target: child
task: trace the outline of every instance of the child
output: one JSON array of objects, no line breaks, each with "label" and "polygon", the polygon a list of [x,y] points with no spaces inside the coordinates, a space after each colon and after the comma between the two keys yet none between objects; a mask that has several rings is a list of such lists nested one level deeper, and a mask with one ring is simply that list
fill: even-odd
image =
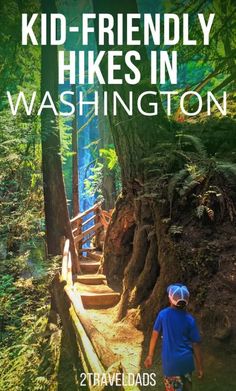
[{"label": "child", "polygon": [[164,382],[166,391],[186,391],[191,389],[191,375],[194,369],[194,363],[193,354],[195,357],[197,370],[199,379],[203,377],[203,372],[200,345],[200,336],[195,319],[185,310],[189,300],[189,292],[186,286],[179,284],[169,285],[167,291],[170,303],[170,307],[168,307],[159,312],[155,322],[150,343],[148,355],[144,363],[146,368],[150,368],[152,365],[155,348],[159,334],[163,335],[162,352],[162,363],[164,375]]}]

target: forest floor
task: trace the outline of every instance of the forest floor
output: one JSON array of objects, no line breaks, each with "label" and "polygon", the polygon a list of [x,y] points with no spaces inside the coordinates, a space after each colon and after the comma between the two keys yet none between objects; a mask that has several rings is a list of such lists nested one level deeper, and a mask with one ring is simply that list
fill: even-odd
[{"label": "forest floor", "polygon": [[113,308],[94,310],[95,309],[87,310],[89,318],[90,318],[95,326],[105,337],[108,345],[114,353],[121,357],[123,366],[128,373],[138,373],[140,368],[141,348],[144,338],[143,333],[135,328],[132,324],[125,319],[120,322],[115,322],[116,312],[116,307]]},{"label": "forest floor", "polygon": [[[161,357],[161,344],[159,342],[155,357],[154,364],[151,369],[144,368],[144,361],[148,350],[150,335],[147,335],[142,331],[136,329],[131,321],[127,318],[119,322],[116,322],[117,311],[117,307],[101,310],[88,310],[88,314],[97,329],[105,336],[109,346],[116,354],[121,356],[123,365],[128,373],[156,373],[157,388],[150,386],[139,387],[142,391],[155,390],[162,391],[164,390],[162,378]],[[223,345],[222,350],[217,347],[213,348],[207,341],[203,341],[202,345],[205,371],[204,379],[198,380],[195,373],[193,377],[193,391],[231,391],[235,389],[236,379],[235,368],[234,364],[236,356],[228,355]]]}]

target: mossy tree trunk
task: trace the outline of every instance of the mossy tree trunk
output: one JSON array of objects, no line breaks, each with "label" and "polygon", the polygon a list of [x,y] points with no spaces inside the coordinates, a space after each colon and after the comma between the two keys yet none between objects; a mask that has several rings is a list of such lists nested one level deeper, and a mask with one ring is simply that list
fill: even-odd
[{"label": "mossy tree trunk", "polygon": [[[77,256],[70,224],[66,197],[62,171],[60,137],[58,118],[51,109],[43,109],[41,117],[42,160],[44,199],[45,213],[46,231],[48,255],[57,255],[61,254],[61,239],[63,236],[70,239],[72,256],[75,264]],[[57,47],[49,45],[42,46],[41,83],[41,93],[43,98],[46,91],[49,91],[54,102],[58,102],[58,70]],[[48,26],[47,33],[50,34],[50,13],[56,13],[55,1],[50,1],[42,0],[42,11],[48,15]],[[48,35],[48,43],[50,37]]]},{"label": "mossy tree trunk", "polygon": [[78,215],[79,211],[79,180],[78,153],[78,129],[77,122],[78,118],[77,113],[77,101],[76,84],[73,89],[74,94],[74,98],[75,112],[72,125],[72,150],[73,154],[72,161],[72,197],[73,215],[74,217]]},{"label": "mossy tree trunk", "polygon": [[[105,157],[102,158],[103,163],[102,178],[102,185],[103,207],[106,211],[107,210],[113,209],[117,197],[116,190],[116,182],[115,184],[116,176],[114,170],[110,170],[108,167],[107,161]],[[106,148],[114,143],[111,132],[109,130],[109,122],[107,117],[103,113],[102,106],[100,104],[98,114],[98,123],[100,140],[99,147],[103,149]],[[102,96],[102,86],[99,86],[98,90],[99,94],[99,101],[103,102],[102,101],[103,97]]]},{"label": "mossy tree trunk", "polygon": [[[113,115],[113,108],[111,103],[108,110],[110,127],[113,138],[120,166],[123,191],[117,201],[115,211],[105,239],[103,270],[107,277],[109,284],[118,287],[122,285],[123,291],[118,318],[120,319],[126,315],[128,309],[135,308],[141,304],[148,311],[144,313],[143,321],[150,322],[151,318],[148,313],[152,309],[153,315],[160,308],[167,283],[172,281],[175,267],[167,269],[165,265],[175,260],[166,253],[162,253],[164,245],[162,236],[158,233],[163,229],[155,215],[156,211],[151,198],[140,197],[140,193],[144,193],[144,185],[149,179],[144,160],[156,151],[159,143],[168,142],[172,139],[172,131],[161,102],[158,90],[148,80],[148,70],[150,66],[145,47],[140,46],[138,50],[141,55],[142,61],[138,64],[142,77],[142,81],[136,85],[128,85],[124,82],[120,85],[107,85],[103,87],[110,97],[107,101],[112,102],[113,91],[118,91],[123,100],[128,102],[129,91],[133,92],[134,103],[140,94],[146,91],[156,92],[156,99],[159,109],[158,116],[142,116],[134,104],[134,111],[132,116],[128,116],[123,108],[119,109],[117,115]],[[138,13],[136,1],[132,0],[124,4],[120,2],[94,1],[94,12],[99,13],[112,13],[116,19],[117,13]],[[127,71],[123,56],[121,60],[122,73],[117,72],[117,77],[124,79],[124,75]],[[145,96],[142,104],[143,110],[149,111],[149,97]],[[109,50],[113,49],[105,44],[103,47],[98,46],[98,50]],[[107,76],[107,64],[103,62],[103,76]],[[138,48],[122,47],[124,51]],[[99,26],[95,26],[97,34]],[[157,294],[160,300],[156,300]]]}]

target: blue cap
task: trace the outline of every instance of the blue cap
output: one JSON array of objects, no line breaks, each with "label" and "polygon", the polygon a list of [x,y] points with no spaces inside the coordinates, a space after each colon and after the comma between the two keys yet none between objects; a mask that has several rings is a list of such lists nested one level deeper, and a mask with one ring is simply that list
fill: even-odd
[{"label": "blue cap", "polygon": [[178,306],[178,303],[181,302],[186,302],[184,303],[188,304],[190,294],[187,287],[185,285],[179,284],[175,283],[177,284],[170,285],[167,289],[168,296],[170,300],[170,301],[173,305]]}]

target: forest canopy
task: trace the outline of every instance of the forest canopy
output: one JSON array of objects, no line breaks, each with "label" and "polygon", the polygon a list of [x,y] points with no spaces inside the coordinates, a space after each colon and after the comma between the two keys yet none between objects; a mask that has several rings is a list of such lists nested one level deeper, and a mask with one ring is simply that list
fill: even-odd
[{"label": "forest canopy", "polygon": [[[22,12],[21,37],[22,46],[34,45],[66,45],[70,35],[77,33],[82,48],[90,44],[90,40],[94,38],[95,28],[98,33],[96,38],[97,44],[92,50],[58,50],[58,85],[65,85],[69,79],[70,86],[78,83],[82,86],[105,85],[123,85],[131,88],[125,99],[118,89],[107,98],[107,91],[103,91],[103,104],[98,102],[98,94],[96,90],[93,98],[88,100],[86,94],[79,92],[79,99],[76,103],[79,107],[79,115],[84,115],[83,105],[94,106],[95,116],[102,108],[104,116],[108,114],[110,104],[113,115],[117,115],[117,104],[131,117],[136,111],[142,116],[158,116],[159,110],[156,95],[165,95],[165,101],[167,116],[172,115],[172,99],[176,110],[186,116],[193,116],[198,115],[206,103],[207,115],[212,115],[212,105],[223,115],[227,115],[227,95],[225,90],[219,100],[213,91],[206,90],[204,101],[198,91],[186,88],[182,95],[177,89],[181,77],[180,65],[178,61],[178,50],[182,50],[186,46],[210,46],[210,34],[214,29],[215,13],[211,12],[194,14],[194,20],[189,13],[147,13],[118,13],[114,15],[110,13],[83,13],[78,26],[71,26],[65,15],[58,13],[54,13],[50,15],[34,13],[31,16]],[[45,110],[51,110],[54,115],[69,116],[74,115],[75,107],[73,98],[74,92],[69,90],[60,93],[60,102],[63,111],[58,111],[56,103],[51,95],[50,91],[46,91],[40,102],[36,103],[37,91],[32,92],[32,98],[27,101],[24,91],[20,91],[15,104],[10,91],[6,92],[12,115],[16,115],[20,106],[24,107],[27,115],[31,115],[34,110],[35,104],[39,104],[38,117]],[[145,66],[146,92],[141,89],[138,96],[132,92],[132,86],[138,85],[143,77],[143,62]],[[168,85],[170,90],[160,91],[160,94],[154,91],[157,83],[161,86]],[[134,50],[137,45],[145,45],[150,47],[149,55],[142,50]],[[195,102],[195,110],[186,108],[191,102]],[[192,33],[192,26],[194,22],[198,35]],[[122,45],[126,50],[117,50]],[[107,50],[97,50],[103,47]],[[177,90],[173,91],[173,84]]]}]

